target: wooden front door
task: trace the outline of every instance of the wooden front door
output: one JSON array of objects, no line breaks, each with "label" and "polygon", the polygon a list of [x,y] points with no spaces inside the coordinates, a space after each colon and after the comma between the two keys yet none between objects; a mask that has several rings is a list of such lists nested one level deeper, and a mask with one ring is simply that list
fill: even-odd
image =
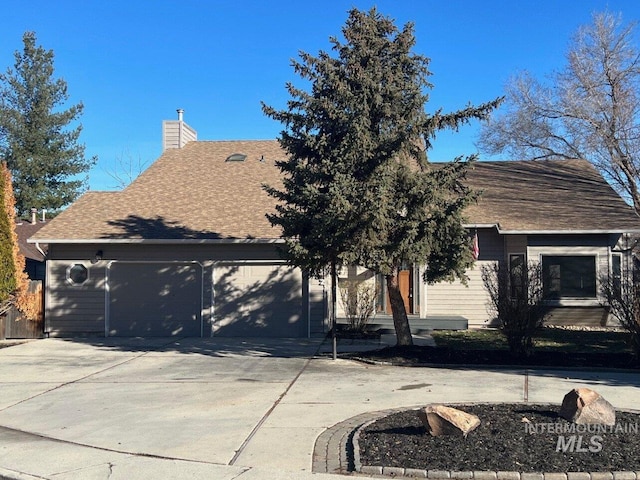
[{"label": "wooden front door", "polygon": [[[400,290],[404,303],[407,314],[413,314],[413,268],[400,270],[398,276],[398,281]],[[388,291],[386,294],[386,314],[392,314],[390,301],[389,300]]]}]

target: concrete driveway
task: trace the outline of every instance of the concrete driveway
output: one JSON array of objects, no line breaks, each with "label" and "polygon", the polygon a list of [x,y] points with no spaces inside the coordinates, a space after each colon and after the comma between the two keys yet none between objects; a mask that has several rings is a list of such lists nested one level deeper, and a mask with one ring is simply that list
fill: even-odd
[{"label": "concrete driveway", "polygon": [[[68,452],[71,447],[88,449],[150,461],[154,459],[186,462],[209,473],[209,478],[228,478],[211,474],[211,469],[217,466],[236,467],[229,477],[256,467],[273,471],[310,472],[314,445],[321,432],[341,421],[364,412],[439,402],[503,401],[508,402],[533,401],[559,403],[566,392],[580,385],[595,388],[617,407],[638,408],[640,382],[634,373],[588,372],[566,372],[550,370],[411,368],[369,365],[315,355],[331,348],[318,340],[106,339],[84,340],[45,339],[0,349],[0,467],[23,472],[28,461],[23,446],[54,439],[61,452]],[[79,463],[71,454],[68,458],[54,449],[48,457],[39,459],[28,473],[48,478],[86,478],[90,467],[98,479],[106,468],[112,473],[112,461],[96,470],[100,461]]]}]

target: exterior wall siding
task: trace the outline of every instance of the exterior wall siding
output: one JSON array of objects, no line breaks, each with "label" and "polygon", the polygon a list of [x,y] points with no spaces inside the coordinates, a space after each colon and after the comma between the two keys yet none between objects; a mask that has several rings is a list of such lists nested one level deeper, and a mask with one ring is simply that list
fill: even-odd
[{"label": "exterior wall siding", "polygon": [[481,269],[483,265],[505,260],[505,239],[494,229],[477,229],[479,257],[474,266],[465,273],[469,278],[466,286],[459,281],[449,282],[440,282],[433,285],[427,285],[424,291],[426,302],[422,302],[421,316],[426,317],[431,316],[448,317],[461,316],[467,318],[469,327],[475,328],[488,326],[490,318],[487,308],[489,299],[481,278]]},{"label": "exterior wall siding", "polygon": [[[106,312],[105,308],[107,267],[112,262],[199,262],[203,273],[203,313],[205,337],[210,333],[213,316],[213,290],[215,266],[220,263],[260,262],[267,264],[283,264],[274,244],[225,244],[213,245],[189,244],[163,245],[99,244],[85,245],[50,245],[47,266],[48,284],[45,301],[46,316],[45,331],[52,335],[104,335]],[[420,309],[416,312],[423,318],[433,316],[451,317],[460,316],[467,318],[470,327],[489,326],[488,297],[481,279],[481,267],[485,264],[506,261],[510,253],[526,253],[528,261],[539,261],[542,255],[596,255],[597,276],[610,272],[612,250],[623,247],[619,235],[501,235],[494,229],[477,229],[480,253],[477,263],[467,273],[469,280],[466,286],[459,282],[442,282],[429,286],[422,282],[420,268],[415,269],[414,290],[417,294],[415,303]],[[312,336],[323,335],[330,329],[330,278],[316,279],[304,277],[302,289],[302,318]],[[365,269],[354,267],[340,271],[340,280],[357,279],[375,285],[376,277]],[[75,263],[80,263],[88,269],[89,279],[81,285],[73,285],[67,281],[67,269]],[[593,299],[563,299],[555,303],[562,307],[591,307],[599,305],[601,298]],[[337,303],[339,317],[345,316],[339,297]],[[95,256],[99,251],[102,259],[96,261]]]},{"label": "exterior wall siding", "polygon": [[315,337],[323,335],[328,332],[330,327],[328,323],[329,314],[328,293],[326,287],[327,283],[324,279],[320,280],[311,277],[305,284],[307,285],[307,294],[309,299],[308,310],[310,330],[311,337]]},{"label": "exterior wall siding", "polygon": [[489,299],[481,278],[481,269],[482,265],[494,263],[490,261],[478,261],[473,268],[466,272],[469,279],[465,287],[459,280],[452,283],[442,282],[432,285],[428,285],[426,289],[427,296],[426,307],[427,316],[439,316],[446,317],[461,316],[466,318],[470,328],[487,327],[490,317],[487,308]]},{"label": "exterior wall siding", "polygon": [[[59,335],[76,335],[80,334],[97,335],[104,335],[105,327],[105,270],[103,266],[92,265],[90,262],[49,260],[47,264],[48,278],[45,301],[45,331],[54,336]],[[73,285],[67,281],[67,269],[75,263],[80,263],[88,269],[88,280],[81,285]]]},{"label": "exterior wall siding", "polygon": [[196,131],[185,123],[178,120],[168,120],[163,122],[163,150],[171,148],[181,148],[189,142],[198,140]]},{"label": "exterior wall siding", "polygon": [[[264,264],[284,265],[274,244],[164,245],[87,244],[77,245],[51,244],[49,250],[48,273],[51,283],[47,291],[45,305],[46,316],[45,331],[51,336],[68,336],[82,334],[105,335],[106,301],[106,278],[108,267],[116,262],[138,262],[161,263],[197,262],[202,266],[203,278],[202,295],[203,299],[202,316],[204,323],[204,336],[209,336],[212,332],[215,268],[217,264],[228,262],[240,265],[244,262],[258,262]],[[328,329],[327,324],[328,312],[327,293],[322,281],[313,280],[303,289],[301,319],[309,327],[304,329],[314,336],[324,334]],[[66,278],[68,268],[77,262],[86,266],[89,272],[89,280],[80,286],[71,285]],[[97,252],[101,252],[101,261],[95,259]]]}]

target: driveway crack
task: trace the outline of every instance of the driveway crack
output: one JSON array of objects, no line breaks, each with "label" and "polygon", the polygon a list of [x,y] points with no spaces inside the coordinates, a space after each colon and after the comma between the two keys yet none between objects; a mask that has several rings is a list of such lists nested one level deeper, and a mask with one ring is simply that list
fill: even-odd
[{"label": "driveway crack", "polygon": [[[15,403],[0,409],[0,412],[7,410],[21,404],[29,401],[33,399],[57,390],[66,386],[75,384],[91,377],[108,371],[117,367],[119,367],[125,364],[141,358],[153,352],[149,351],[144,352],[129,358],[119,363],[107,367],[97,371],[95,371],[84,376],[70,381],[64,382],[44,391],[23,399]],[[173,340],[165,345],[173,344],[177,339],[171,339]]]}]

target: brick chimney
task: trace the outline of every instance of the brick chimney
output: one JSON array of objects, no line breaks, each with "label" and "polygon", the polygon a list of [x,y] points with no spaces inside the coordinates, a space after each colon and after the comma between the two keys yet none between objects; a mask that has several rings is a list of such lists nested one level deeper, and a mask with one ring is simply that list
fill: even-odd
[{"label": "brick chimney", "polygon": [[177,109],[178,120],[167,120],[163,121],[163,151],[170,148],[181,148],[189,142],[192,141],[197,141],[197,132],[183,121],[183,115],[184,111],[181,109]]}]

